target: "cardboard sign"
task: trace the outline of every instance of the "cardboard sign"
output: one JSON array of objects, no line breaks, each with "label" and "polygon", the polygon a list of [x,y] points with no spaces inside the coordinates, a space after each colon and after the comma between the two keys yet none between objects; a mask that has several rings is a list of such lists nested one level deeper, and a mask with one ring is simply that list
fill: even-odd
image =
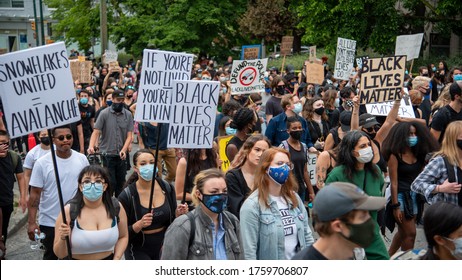
[{"label": "cardboard sign", "polygon": [[288,55],[292,53],[293,43],[294,37],[292,36],[283,36],[282,39],[281,43],[281,47],[280,54],[283,55]]},{"label": "cardboard sign", "polygon": [[423,38],[423,33],[418,33],[420,34],[409,35],[405,35],[397,36],[396,40],[395,51],[395,56],[402,55],[403,55],[407,56],[407,60],[410,60],[418,58],[419,56],[420,51]]},{"label": "cardboard sign", "polygon": [[317,182],[316,171],[317,154],[308,152],[308,161],[307,165],[308,173],[312,185],[315,186]]},{"label": "cardboard sign", "polygon": [[111,62],[117,61],[118,57],[118,53],[115,51],[105,50],[105,53],[103,55],[103,63],[107,64]]},{"label": "cardboard sign", "polygon": [[[366,106],[367,112],[373,115],[380,116],[388,116],[388,115],[392,108],[394,103],[394,101],[387,101],[387,102],[372,104],[366,104]],[[401,99],[400,109],[399,107],[398,115],[403,118],[415,118],[415,116],[411,101],[410,100],[409,96],[406,96]]]},{"label": "cardboard sign", "polygon": [[85,61],[81,62],[76,60],[71,60],[70,63],[70,67],[73,81],[79,80],[79,82],[84,83],[90,83],[92,80],[91,74],[92,66],[92,62],[90,61]]},{"label": "cardboard sign", "polygon": [[218,143],[219,157],[222,163],[221,168],[222,171],[225,172],[229,169],[231,163],[227,157],[226,152],[226,146],[233,136],[234,135],[227,135],[229,136],[224,136],[218,137]]},{"label": "cardboard sign", "polygon": [[241,55],[241,60],[245,60],[260,59],[261,57],[261,45],[245,45],[247,46],[242,46]]},{"label": "cardboard sign", "polygon": [[337,46],[336,59],[334,73],[334,78],[342,80],[349,80],[350,75],[354,64],[356,45],[356,41],[342,38],[339,37],[338,40]]},{"label": "cardboard sign", "polygon": [[321,85],[323,83],[324,79],[324,66],[317,63],[313,63],[307,62],[306,64],[305,62],[306,70],[306,83],[309,83]]},{"label": "cardboard sign", "polygon": [[233,95],[249,94],[256,92],[265,92],[264,77],[267,66],[268,59],[258,59],[256,60],[234,60],[230,77],[231,89]]},{"label": "cardboard sign", "polygon": [[77,103],[70,68],[70,64],[64,42],[47,45],[6,54],[0,56],[0,96],[2,100],[7,125],[11,138],[14,138],[47,129],[75,122],[80,120],[80,114]]},{"label": "cardboard sign", "polygon": [[383,102],[396,100],[399,96],[403,86],[404,80],[406,57],[404,56],[395,56],[393,57],[388,57],[367,59],[363,59],[362,64],[360,87],[360,104],[380,103]]},{"label": "cardboard sign", "polygon": [[170,112],[170,92],[172,88],[172,80],[190,80],[193,58],[192,54],[169,52],[157,50],[151,50],[145,49],[143,56],[143,66],[140,79],[140,87],[138,91],[137,107],[135,113],[134,119],[139,122],[149,122],[168,123]]},{"label": "cardboard sign", "polygon": [[86,61],[86,57],[84,56],[78,56],[78,60],[79,62],[83,62]]},{"label": "cardboard sign", "polygon": [[316,59],[316,46],[313,46],[309,47],[309,61],[315,61]]},{"label": "cardboard sign", "polygon": [[214,131],[219,94],[220,82],[198,81],[181,81],[173,80],[173,89],[170,93],[171,107],[171,117],[169,122],[168,141],[167,147],[172,148],[188,148],[192,149],[205,148],[212,148],[213,142]]}]

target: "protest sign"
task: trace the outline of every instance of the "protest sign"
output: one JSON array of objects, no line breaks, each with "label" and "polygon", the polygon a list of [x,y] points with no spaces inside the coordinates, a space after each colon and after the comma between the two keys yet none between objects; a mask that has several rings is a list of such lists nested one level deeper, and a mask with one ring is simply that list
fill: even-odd
[{"label": "protest sign", "polygon": [[246,94],[257,92],[265,92],[264,77],[267,66],[268,59],[259,59],[257,60],[237,60],[233,61],[232,71],[230,77],[231,91],[233,95],[237,95]]},{"label": "protest sign", "polygon": [[198,81],[182,81],[174,80],[172,83],[174,89],[170,91],[171,109],[171,117],[169,122],[168,141],[167,147],[171,148],[189,148],[193,149],[204,148],[212,148],[213,138],[219,94],[220,82]]},{"label": "protest sign", "polygon": [[13,138],[51,128],[75,122],[80,120],[80,114],[77,103],[70,68],[70,63],[64,43],[61,42],[11,53],[0,56],[0,94],[10,135]]},{"label": "protest sign", "polygon": [[221,166],[221,170],[224,172],[226,172],[229,168],[231,163],[227,157],[226,152],[226,147],[228,143],[233,136],[234,135],[226,135],[228,136],[224,136],[218,137],[218,143],[219,157],[221,162],[222,162]]},{"label": "protest sign", "polygon": [[321,85],[323,83],[324,79],[324,66],[317,63],[315,63],[307,62],[306,64],[305,62],[306,70],[306,83],[309,83]]},{"label": "protest sign", "polygon": [[315,186],[317,181],[316,174],[316,170],[317,154],[309,152],[308,153],[308,161],[307,165],[308,173],[312,185]]},{"label": "protest sign", "polygon": [[170,92],[172,88],[172,80],[190,80],[193,58],[192,54],[169,52],[157,50],[152,50],[144,49],[142,68],[140,80],[140,86],[138,92],[137,107],[135,113],[134,119],[139,122],[149,122],[168,123],[170,112]]},{"label": "protest sign", "polygon": [[105,50],[105,53],[103,55],[103,63],[107,64],[111,62],[117,61],[118,57],[118,53],[115,51]]},{"label": "protest sign", "polygon": [[348,39],[340,38],[339,36],[337,46],[336,59],[334,73],[334,78],[342,80],[348,80],[350,76],[353,66],[355,57],[356,41]]},{"label": "protest sign", "polygon": [[282,39],[281,43],[281,47],[280,54],[283,55],[288,55],[292,53],[293,43],[294,37],[292,36],[283,36]]},{"label": "protest sign", "polygon": [[404,80],[406,57],[404,56],[396,56],[392,57],[388,57],[367,59],[363,59],[362,64],[360,87],[360,104],[380,103],[382,102],[395,100],[399,97]]},{"label": "protest sign", "polygon": [[402,55],[403,55],[407,56],[407,60],[410,60],[418,58],[419,56],[420,51],[423,38],[423,33],[419,33],[419,34],[397,36],[396,40],[395,51],[395,56]]},{"label": "protest sign", "polygon": [[313,46],[309,47],[309,61],[315,61],[316,59],[316,46]]},{"label": "protest sign", "polygon": [[[394,103],[394,101],[389,101],[380,103],[372,104],[367,104],[365,105],[368,113],[378,116],[388,116],[388,115],[392,108]],[[408,96],[401,98],[401,102],[400,107],[397,115],[403,118],[415,118],[415,116],[411,101],[410,100],[409,96]]]},{"label": "protest sign", "polygon": [[78,60],[79,62],[83,62],[86,61],[86,57],[84,56],[78,56]]},{"label": "protest sign", "polygon": [[80,83],[90,83],[92,80],[91,74],[92,66],[92,62],[90,61],[85,61],[81,62],[76,60],[71,60],[70,63],[70,67],[73,81],[79,80]]},{"label": "protest sign", "polygon": [[245,60],[260,59],[261,57],[261,45],[245,45],[247,46],[242,46],[241,55],[241,60]]}]

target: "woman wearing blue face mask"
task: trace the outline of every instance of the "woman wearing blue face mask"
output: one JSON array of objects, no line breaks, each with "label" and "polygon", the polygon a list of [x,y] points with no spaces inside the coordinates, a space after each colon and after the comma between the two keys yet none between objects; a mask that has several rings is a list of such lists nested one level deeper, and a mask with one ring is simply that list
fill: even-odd
[{"label": "woman wearing blue face mask", "polygon": [[192,195],[193,201],[196,207],[193,211],[176,219],[168,229],[164,240],[162,258],[164,260],[231,260],[242,259],[242,254],[239,223],[236,217],[228,211],[225,211],[228,195],[224,174],[219,169],[213,168],[202,171],[198,173],[194,180],[194,187],[192,191]]},{"label": "woman wearing blue face mask", "polygon": [[279,260],[290,259],[299,251],[312,244],[314,240],[308,221],[308,215],[301,199],[296,193],[297,183],[291,171],[293,167],[289,152],[281,148],[272,148],[265,151],[262,155],[254,177],[254,190],[242,205],[240,212],[240,221],[245,259],[252,260],[261,260],[266,259]]},{"label": "woman wearing blue face mask", "polygon": [[[411,190],[410,186],[423,169],[425,165],[425,158],[428,153],[433,152],[437,149],[439,145],[431,135],[427,127],[417,122],[402,122],[393,126],[383,144],[383,153],[385,160],[387,160],[390,179],[391,200],[387,206],[387,210],[388,218],[394,219],[398,225],[398,233],[394,235],[392,243],[388,251],[390,256],[394,255],[398,249],[405,251],[413,248],[416,235],[416,219],[422,215],[424,199],[418,197],[416,193]],[[390,227],[390,231],[393,231],[394,225],[394,221]]]},{"label": "woman wearing blue face mask", "polygon": [[[130,260],[142,259],[149,260],[160,259],[161,250],[164,239],[164,235],[168,227],[176,217],[187,212],[188,208],[186,204],[177,206],[175,190],[169,183],[160,178],[154,178],[154,156],[148,149],[142,149],[133,154],[133,161],[134,171],[131,177],[127,181],[127,185],[118,198],[127,213],[128,220],[129,242],[125,255],[125,259]],[[149,206],[152,180],[155,180],[154,185],[154,191],[152,199],[151,212],[149,212]]]},{"label": "woman wearing blue face mask", "polygon": [[[65,258],[68,254],[66,243],[66,237],[70,238],[70,241],[73,259],[88,260],[120,260],[128,242],[127,217],[125,212],[122,208],[117,200],[112,198],[109,183],[109,176],[104,168],[98,165],[91,165],[84,168],[81,172],[78,178],[79,184],[78,189],[76,194],[69,204],[65,206],[66,219],[67,224],[63,223],[62,212],[58,217],[56,221],[55,232],[55,237],[53,249],[56,255],[61,259]],[[73,211],[76,211],[73,218]]]}]

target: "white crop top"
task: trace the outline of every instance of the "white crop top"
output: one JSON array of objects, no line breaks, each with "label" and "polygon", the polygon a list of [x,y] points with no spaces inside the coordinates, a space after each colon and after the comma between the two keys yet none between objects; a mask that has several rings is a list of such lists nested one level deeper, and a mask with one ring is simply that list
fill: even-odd
[{"label": "white crop top", "polygon": [[89,254],[109,251],[113,252],[116,242],[118,241],[119,235],[117,224],[114,219],[113,225],[111,228],[100,230],[84,230],[79,228],[77,220],[75,218],[74,225],[71,236],[72,252],[74,254]]}]

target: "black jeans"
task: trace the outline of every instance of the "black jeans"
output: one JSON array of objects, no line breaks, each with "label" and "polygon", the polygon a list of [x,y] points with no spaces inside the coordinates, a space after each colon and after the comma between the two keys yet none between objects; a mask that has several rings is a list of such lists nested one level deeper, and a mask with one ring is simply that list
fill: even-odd
[{"label": "black jeans", "polygon": [[3,216],[2,223],[2,233],[5,246],[6,245],[6,241],[7,239],[9,222],[11,217],[12,211],[13,213],[14,207],[12,203],[11,205],[1,206],[2,212],[2,218]]},{"label": "black jeans", "polygon": [[54,253],[53,248],[55,233],[55,228],[53,227],[44,226],[40,225],[39,227],[41,232],[45,233],[45,238],[41,241],[45,248],[45,251],[43,257],[44,260],[58,260],[58,258]]},{"label": "black jeans", "polygon": [[118,155],[106,155],[102,157],[103,166],[107,168],[109,173],[110,178],[110,182],[112,190],[113,195],[115,191],[115,198],[122,192],[125,181],[126,174],[127,170],[126,165],[126,160],[122,160]]}]

